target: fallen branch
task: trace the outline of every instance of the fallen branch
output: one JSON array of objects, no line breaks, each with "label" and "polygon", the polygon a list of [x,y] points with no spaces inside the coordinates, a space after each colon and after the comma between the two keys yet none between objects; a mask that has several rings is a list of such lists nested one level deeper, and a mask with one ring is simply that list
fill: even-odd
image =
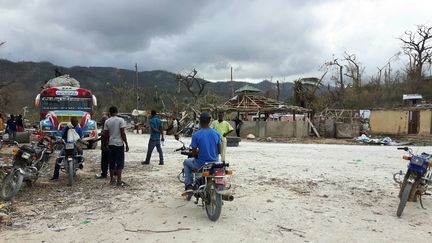
[{"label": "fallen branch", "polygon": [[129,232],[133,232],[138,233],[138,232],[149,233],[168,233],[182,231],[190,230],[190,228],[179,228],[171,230],[154,230],[142,229],[138,229],[134,230],[126,228],[126,226],[122,223],[120,223],[123,227],[125,231]]},{"label": "fallen branch", "polygon": [[276,226],[282,230],[290,232],[297,232],[305,234],[305,233],[304,231],[296,230],[291,228],[287,228],[283,226],[279,225]]}]

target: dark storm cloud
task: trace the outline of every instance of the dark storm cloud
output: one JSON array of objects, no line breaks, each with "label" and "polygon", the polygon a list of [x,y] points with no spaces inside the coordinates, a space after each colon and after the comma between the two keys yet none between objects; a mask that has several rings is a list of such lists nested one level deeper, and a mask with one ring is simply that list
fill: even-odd
[{"label": "dark storm cloud", "polygon": [[[377,53],[382,51],[384,56],[392,52],[398,44],[376,41],[385,38],[391,40],[410,26],[396,22],[395,27],[387,19],[396,19],[391,15],[386,17],[381,10],[392,4],[395,16],[404,11],[406,5],[403,0],[360,1],[348,0],[313,0],[309,1],[289,0],[230,0],[206,1],[194,0],[114,1],[86,1],[82,0],[68,1],[42,0],[12,1],[0,1],[0,40],[6,40],[7,44],[0,48],[0,57],[16,60],[49,61],[59,65],[114,66],[131,69],[136,61],[142,70],[163,69],[174,72],[188,71],[197,67],[201,76],[208,79],[228,79],[230,67],[234,69],[236,79],[260,79],[272,76],[299,76],[316,71],[321,63],[335,54],[352,49],[356,50],[362,60],[362,54],[368,54],[376,62]],[[402,21],[411,24],[429,15],[427,11],[411,9],[417,15],[405,17],[411,21]],[[373,18],[369,16],[371,11],[375,13]]]},{"label": "dark storm cloud", "polygon": [[[316,1],[306,3],[299,1],[172,1],[165,0],[153,1],[46,1],[2,1],[2,13],[0,27],[5,30],[3,38],[8,41],[7,47],[0,49],[0,53],[3,57],[18,60],[46,60],[61,65],[85,65],[130,67],[137,61],[143,69],[165,69],[176,72],[196,67],[201,70],[200,74],[210,79],[224,78],[225,73],[232,65],[242,77],[259,78],[268,74],[283,75],[305,71],[316,65],[314,58],[306,57],[311,51],[315,52],[319,51],[309,37],[318,24],[307,9]],[[300,61],[301,65],[293,64]]]}]

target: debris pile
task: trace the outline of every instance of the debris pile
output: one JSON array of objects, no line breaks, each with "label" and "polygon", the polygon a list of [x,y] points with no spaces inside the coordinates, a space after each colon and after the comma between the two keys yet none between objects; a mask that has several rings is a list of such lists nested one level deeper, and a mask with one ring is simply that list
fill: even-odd
[{"label": "debris pile", "polygon": [[403,143],[397,142],[393,140],[389,137],[379,138],[373,139],[364,134],[356,138],[354,138],[355,141],[366,144],[377,145],[382,145],[397,146],[406,145],[410,143]]}]

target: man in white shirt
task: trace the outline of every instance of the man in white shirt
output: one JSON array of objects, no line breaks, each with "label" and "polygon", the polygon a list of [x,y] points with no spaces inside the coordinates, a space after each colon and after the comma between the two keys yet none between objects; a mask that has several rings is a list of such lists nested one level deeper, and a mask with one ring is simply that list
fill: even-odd
[{"label": "man in white shirt", "polygon": [[124,167],[124,151],[128,152],[129,148],[126,135],[125,133],[126,123],[123,119],[117,116],[118,111],[116,106],[114,106],[109,108],[110,118],[105,121],[104,130],[104,137],[105,141],[108,145],[109,152],[110,176],[111,179],[110,184],[115,184],[114,176],[114,172],[117,177],[117,186],[123,186],[126,184],[122,180],[122,171]]}]

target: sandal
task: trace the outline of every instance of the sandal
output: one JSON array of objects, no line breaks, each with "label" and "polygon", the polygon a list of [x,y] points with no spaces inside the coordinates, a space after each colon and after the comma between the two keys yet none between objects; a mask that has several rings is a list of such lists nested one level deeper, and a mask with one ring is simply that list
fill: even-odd
[{"label": "sandal", "polygon": [[122,181],[121,182],[117,182],[117,186],[119,187],[123,187],[130,186],[128,184]]}]

